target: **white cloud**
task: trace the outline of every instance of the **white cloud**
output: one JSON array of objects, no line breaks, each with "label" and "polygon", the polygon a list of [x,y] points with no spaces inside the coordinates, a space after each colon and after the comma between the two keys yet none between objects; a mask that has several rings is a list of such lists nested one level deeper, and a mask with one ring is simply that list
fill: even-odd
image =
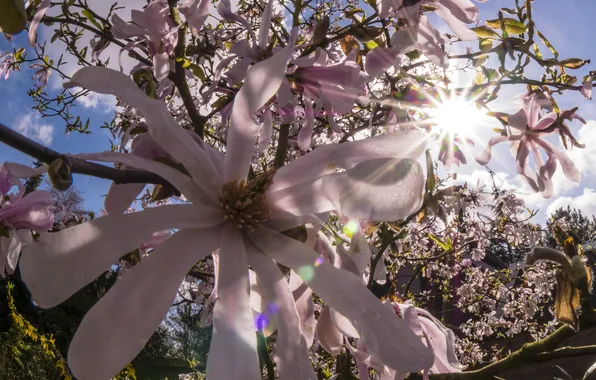
[{"label": "white cloud", "polygon": [[116,99],[113,95],[94,93],[90,93],[85,96],[77,99],[77,100],[83,107],[88,108],[95,109],[103,113],[108,113],[116,111]]},{"label": "white cloud", "polygon": [[596,190],[589,188],[585,188],[582,194],[575,197],[570,197],[566,196],[560,197],[555,200],[548,206],[547,211],[548,216],[561,207],[565,208],[568,206],[581,210],[585,216],[591,216],[596,214]]},{"label": "white cloud", "polygon": [[40,115],[36,111],[32,111],[27,114],[19,118],[17,118],[14,129],[18,132],[47,146],[52,145],[54,126],[42,120]]}]

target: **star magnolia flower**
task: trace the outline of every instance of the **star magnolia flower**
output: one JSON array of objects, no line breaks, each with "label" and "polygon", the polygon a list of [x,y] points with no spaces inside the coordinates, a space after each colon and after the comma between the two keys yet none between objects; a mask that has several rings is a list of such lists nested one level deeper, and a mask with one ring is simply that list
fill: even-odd
[{"label": "star magnolia flower", "polygon": [[441,46],[450,41],[431,25],[426,15],[421,13],[423,6],[429,6],[435,9],[435,13],[444,20],[449,27],[460,39],[464,41],[477,39],[475,32],[467,28],[466,24],[471,24],[476,20],[478,13],[477,7],[469,0],[424,0],[412,2],[411,0],[383,0],[377,2],[380,18],[387,18],[390,14],[406,21],[407,25],[401,27],[391,38],[391,48],[376,48],[367,55],[367,72],[375,76],[393,66],[398,56],[409,50],[417,49],[437,65],[447,68],[449,64],[448,59]]},{"label": "star magnolia flower", "polygon": [[[541,193],[544,198],[550,198],[553,193],[552,177],[557,167],[557,161],[561,164],[564,174],[571,180],[579,182],[581,175],[574,163],[566,154],[547,141],[541,138],[554,132],[548,129],[557,119],[557,113],[551,112],[541,117],[540,113],[541,105],[536,96],[528,96],[524,101],[523,108],[513,115],[503,115],[508,117],[508,124],[514,129],[512,134],[505,136],[499,136],[491,138],[487,146],[475,159],[479,164],[484,165],[490,161],[493,146],[503,141],[518,142],[516,154],[517,170],[527,181],[534,190]],[[535,161],[536,171],[532,172],[529,168],[528,158],[531,151]],[[567,118],[583,119],[571,111],[564,111],[561,115]],[[545,149],[547,160],[545,164],[538,147]],[[567,127],[562,126],[561,134],[570,135]],[[573,139],[574,145],[580,147],[584,147]]]},{"label": "star magnolia flower", "polygon": [[115,38],[126,39],[124,38],[139,37],[139,41],[128,45],[124,49],[131,48],[142,42],[146,42],[150,53],[153,58],[153,69],[155,77],[160,82],[166,79],[170,72],[170,57],[173,53],[178,41],[178,32],[179,26],[176,26],[170,16],[167,1],[161,0],[153,0],[143,11],[135,10],[131,10],[132,23],[127,23],[116,14],[113,15],[111,19],[113,25],[111,31]]},{"label": "star magnolia flower", "polygon": [[34,63],[28,68],[35,68],[39,69],[35,71],[32,79],[36,79],[37,81],[37,86],[41,89],[45,88],[48,82],[50,76],[52,72],[51,68],[46,66],[45,64]]},{"label": "star magnolia flower", "polygon": [[[50,193],[46,191],[35,191],[24,197],[25,188],[21,187],[19,193],[9,195],[4,192],[0,193],[0,277],[13,273],[17,265],[22,245],[31,242],[31,230],[39,232],[45,232],[53,226],[54,218],[50,210],[52,203],[52,197]],[[13,185],[7,181],[9,176],[4,165],[0,170],[0,187],[3,189],[10,189]]]},{"label": "star magnolia flower", "polygon": [[440,150],[438,160],[441,161],[447,170],[450,170],[453,164],[458,166],[461,164],[467,164],[467,160],[464,154],[459,145],[465,144],[474,146],[474,142],[470,139],[464,138],[454,135],[450,136],[445,136],[441,142]]},{"label": "star magnolia flower", "polygon": [[[77,378],[102,380],[113,377],[137,355],[168,311],[182,279],[195,263],[218,249],[217,298],[213,312],[214,331],[207,366],[207,379],[260,379],[255,330],[250,306],[248,266],[252,267],[263,286],[264,297],[279,308],[275,317],[278,328],[277,349],[280,378],[316,379],[307,351],[291,290],[279,268],[278,263],[295,271],[314,292],[351,322],[370,351],[388,366],[414,371],[430,366],[432,358],[418,338],[365,288],[359,278],[325,263],[315,266],[319,255],[306,245],[279,233],[335,211],[350,217],[377,220],[396,220],[414,212],[421,204],[424,185],[422,169],[415,159],[424,151],[424,133],[412,130],[339,145],[323,146],[274,172],[265,172],[247,180],[259,127],[252,116],[277,92],[293,48],[292,42],[269,59],[251,66],[244,84],[235,99],[227,141],[225,157],[191,138],[174,120],[163,102],[148,97],[124,74],[102,67],[87,67],[78,71],[66,87],[80,86],[96,92],[116,95],[124,102],[136,108],[145,118],[151,136],[187,171],[188,175],[169,166],[133,155],[114,152],[78,155],[85,159],[120,163],[159,174],[178,189],[192,203],[160,206],[129,214],[108,215],[65,230],[47,235],[24,250],[20,265],[21,274],[38,306],[46,308],[55,306],[92,281],[121,256],[135,249],[155,232],[165,229],[177,229],[176,233],[154,249],[148,257],[129,271],[85,316],[71,343],[68,356],[69,367]],[[335,167],[344,168],[342,172],[333,172]]]}]

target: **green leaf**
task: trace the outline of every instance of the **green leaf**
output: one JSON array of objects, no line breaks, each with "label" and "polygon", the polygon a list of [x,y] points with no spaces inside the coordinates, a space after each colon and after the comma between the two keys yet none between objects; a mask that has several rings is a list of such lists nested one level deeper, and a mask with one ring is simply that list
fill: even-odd
[{"label": "green leaf", "polygon": [[434,170],[434,166],[432,158],[430,151],[430,149],[426,149],[426,160],[427,172],[426,191],[427,193],[432,194],[434,191],[436,183],[435,180]]},{"label": "green leaf", "polygon": [[471,28],[472,32],[473,30],[479,38],[484,38],[499,39],[500,37],[501,36],[490,27],[485,25],[482,26],[478,26],[478,27]]},{"label": "green leaf", "polygon": [[429,238],[436,244],[445,251],[448,251],[452,249],[453,248],[451,244],[444,242],[438,237],[432,234],[433,233],[428,233]]},{"label": "green leaf", "polygon": [[191,71],[197,77],[202,81],[206,80],[206,76],[203,69],[186,58],[182,57],[177,57],[175,62],[181,62],[184,69],[187,69]]},{"label": "green leaf", "polygon": [[548,47],[555,57],[556,58],[558,58],[559,54],[558,52],[546,38],[540,31],[536,30],[536,33],[540,39],[544,44],[544,45]]},{"label": "green leaf", "polygon": [[103,29],[103,28],[97,21],[91,12],[90,13],[87,9],[83,9],[81,12],[91,23],[99,29]]},{"label": "green leaf", "polygon": [[419,50],[415,49],[405,54],[410,60],[415,60],[419,58],[420,58],[421,54]]},{"label": "green leaf", "polygon": [[541,53],[537,44],[533,44],[533,48],[536,56],[537,56],[538,59],[543,59],[542,53]]},{"label": "green leaf", "polygon": [[379,46],[379,45],[373,40],[366,43],[365,44],[365,45],[368,50],[372,50]]},{"label": "green leaf", "polygon": [[584,60],[577,58],[568,58],[570,59],[566,59],[559,62],[560,65],[570,69],[578,69],[585,65],[586,64],[590,63],[590,60]]},{"label": "green leaf", "polygon": [[[527,29],[526,25],[519,21],[512,18],[506,18],[502,18],[504,26],[504,30],[509,34],[519,34],[526,33]],[[501,20],[497,19],[487,20],[486,25],[496,29],[503,29],[501,25]]]},{"label": "green leaf", "polygon": [[492,50],[493,45],[492,41],[489,39],[482,38],[479,42],[479,49],[482,51],[489,51],[491,48]]}]

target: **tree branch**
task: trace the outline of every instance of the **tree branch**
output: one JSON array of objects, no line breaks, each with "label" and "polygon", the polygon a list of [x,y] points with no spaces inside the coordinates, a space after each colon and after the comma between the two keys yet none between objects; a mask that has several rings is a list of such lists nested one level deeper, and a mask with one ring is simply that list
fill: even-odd
[{"label": "tree branch", "polygon": [[[175,72],[173,75],[173,81],[180,94],[180,96],[191,120],[195,133],[202,138],[204,137],[204,130],[207,118],[201,115],[195,104],[186,79],[186,71],[183,66],[183,62],[176,59],[175,66]],[[188,26],[184,24],[178,31],[178,42],[175,51],[176,58],[186,58],[186,43],[185,38]],[[176,6],[177,0],[168,0],[170,15],[176,25],[181,25],[183,24]]]},{"label": "tree branch", "polygon": [[172,186],[169,182],[153,173],[149,172],[133,170],[121,170],[75,158],[55,151],[36,142],[24,136],[0,123],[0,142],[26,154],[44,163],[49,164],[58,159],[64,160],[69,166],[72,173],[81,174],[111,180],[118,184],[131,183],[140,183],[159,184],[167,186]]}]

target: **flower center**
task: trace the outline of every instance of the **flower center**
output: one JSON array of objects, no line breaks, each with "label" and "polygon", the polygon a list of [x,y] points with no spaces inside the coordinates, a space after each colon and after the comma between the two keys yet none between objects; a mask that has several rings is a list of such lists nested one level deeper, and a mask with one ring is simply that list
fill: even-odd
[{"label": "flower center", "polygon": [[266,197],[266,192],[271,184],[275,171],[267,171],[258,175],[253,179],[247,182],[246,180],[234,180],[227,183],[222,186],[222,191],[218,196],[218,200],[225,214],[225,219],[232,221],[240,228],[244,228],[250,231],[253,231],[261,226],[269,217],[269,210]]}]

